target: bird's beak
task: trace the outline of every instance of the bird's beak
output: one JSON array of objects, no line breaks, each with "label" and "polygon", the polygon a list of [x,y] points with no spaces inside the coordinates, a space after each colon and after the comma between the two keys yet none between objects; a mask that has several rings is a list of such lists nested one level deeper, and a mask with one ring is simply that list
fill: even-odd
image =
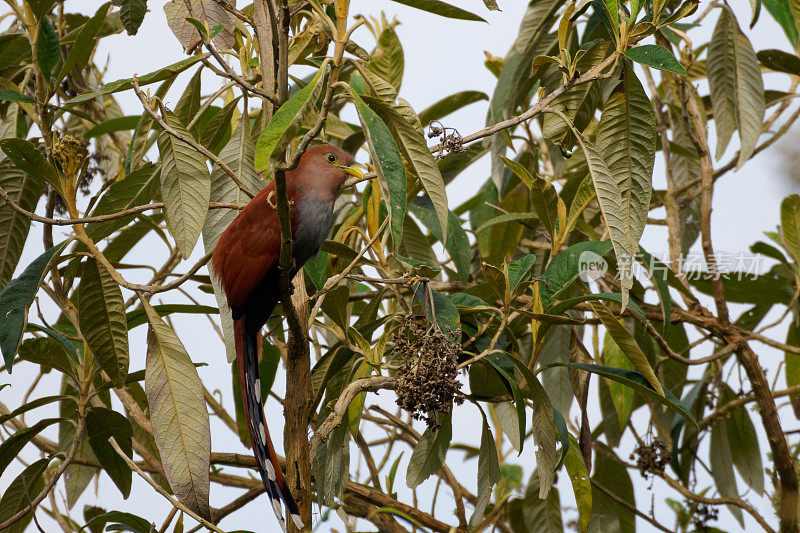
[{"label": "bird's beak", "polygon": [[364,176],[362,172],[358,167],[363,167],[363,165],[356,162],[349,166],[339,165],[339,168],[344,171],[344,172],[357,178],[360,180],[364,180]]}]

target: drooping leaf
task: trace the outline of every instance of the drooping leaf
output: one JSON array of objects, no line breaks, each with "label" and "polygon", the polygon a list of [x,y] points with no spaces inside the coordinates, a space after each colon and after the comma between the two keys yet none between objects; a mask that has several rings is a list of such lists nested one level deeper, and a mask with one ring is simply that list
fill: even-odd
[{"label": "drooping leaf", "polygon": [[428,197],[416,197],[410,204],[411,210],[433,234],[439,241],[443,243],[455,266],[459,277],[462,281],[466,281],[469,274],[469,265],[470,261],[469,244],[466,234],[461,225],[461,219],[450,210],[448,215],[447,238],[443,236],[434,205]]},{"label": "drooping leaf", "polygon": [[752,155],[762,130],[765,111],[763,82],[757,58],[750,41],[741,30],[732,11],[724,5],[709,45],[707,63],[709,84],[717,134],[716,158],[719,159],[723,154],[734,131],[738,129],[741,145],[737,168],[741,167]]},{"label": "drooping leaf", "polygon": [[588,529],[593,506],[591,481],[577,441],[572,435],[569,435],[569,445],[564,462],[565,467],[570,479],[573,489],[578,510],[579,523],[581,532],[585,533]]},{"label": "drooping leaf", "polygon": [[[591,533],[636,533],[636,516],[631,509],[636,508],[635,495],[633,485],[626,467],[622,464],[611,449],[602,444],[598,444],[598,451],[595,456],[596,464],[594,470],[593,482],[603,487],[606,491],[600,490],[597,486],[593,486],[592,499],[593,504],[592,515],[588,530]],[[612,492],[617,498],[610,497],[605,491]]]},{"label": "drooping leaf", "polygon": [[288,144],[294,137],[306,118],[316,107],[317,101],[322,91],[328,68],[326,63],[305,87],[297,92],[277,110],[265,129],[261,133],[258,138],[255,149],[255,170],[265,172],[270,171],[270,165],[275,161],[283,158]]},{"label": "drooping leaf", "polygon": [[[19,261],[30,228],[31,222],[29,218],[20,214],[11,207],[4,199],[0,199],[0,290],[2,290],[11,279]],[[0,162],[0,186],[13,201],[27,211],[33,212],[42,194],[43,184],[41,179],[17,168],[9,160]]]},{"label": "drooping leaf", "polygon": [[452,434],[452,423],[450,414],[443,414],[437,417],[437,422],[441,425],[437,430],[430,427],[425,430],[413,451],[409,462],[406,481],[409,488],[415,488],[431,475],[438,473],[444,463],[446,451],[450,445]]},{"label": "drooping leaf", "polygon": [[350,462],[349,445],[349,438],[350,434],[348,413],[345,412],[343,419],[319,448],[313,462],[314,471],[318,493],[322,504],[331,506],[335,504],[337,498],[341,496],[348,478],[348,471]]},{"label": "drooping leaf", "polygon": [[[151,139],[149,135],[154,120],[148,111],[144,111],[139,120],[130,142],[124,165],[125,173],[129,175],[137,168],[141,160],[150,146]],[[161,83],[155,93],[154,98],[162,101],[177,76],[177,74],[172,74]],[[179,116],[179,120],[183,123],[185,122]]]},{"label": "drooping leaf", "polygon": [[[720,420],[712,427],[710,447],[712,451],[709,455],[711,474],[720,496],[728,498],[738,498],[739,496],[736,479],[734,473],[733,462],[731,452],[731,444],[725,420]],[[730,505],[728,509],[738,521],[741,527],[744,527],[743,514],[741,508]]]},{"label": "drooping leaf", "polygon": [[209,516],[209,474],[211,443],[209,419],[203,397],[203,387],[194,365],[176,334],[158,315],[149,303],[143,300],[142,304],[146,312],[150,325],[145,383],[155,441],[161,454],[167,480],[180,501],[202,516]]},{"label": "drooping leaf", "polygon": [[10,281],[0,293],[0,316],[4,317],[0,324],[0,345],[7,371],[11,372],[13,360],[26,325],[28,309],[33,301],[42,280],[52,259],[59,254],[68,241],[67,240],[47,250],[30,264],[18,277]]},{"label": "drooping leaf", "polygon": [[42,153],[29,141],[18,138],[9,138],[0,140],[0,148],[5,152],[8,157],[18,168],[39,179],[43,179],[61,193],[61,186],[59,174],[53,166],[47,161]]},{"label": "drooping leaf", "polygon": [[486,22],[483,18],[475,14],[460,8],[439,0],[393,0],[394,2],[412,7],[448,18],[472,21]]},{"label": "drooping leaf", "polygon": [[796,2],[793,4],[796,15],[793,16],[789,0],[761,0],[764,6],[770,14],[778,23],[781,27],[789,40],[793,48],[797,49],[798,43],[798,23],[796,23],[797,13],[799,13]]},{"label": "drooping leaf", "polygon": [[119,7],[120,20],[125,28],[128,35],[136,35],[144,19],[147,8],[147,0],[117,0]]},{"label": "drooping leaf", "polygon": [[109,438],[113,437],[119,446],[128,457],[132,459],[132,430],[129,422],[123,415],[112,410],[101,407],[93,407],[88,412],[86,418],[86,426],[89,442],[93,452],[99,462],[125,498],[129,497],[132,480],[132,472],[130,468],[109,443]]},{"label": "drooping leaf", "polygon": [[800,75],[800,59],[798,56],[774,49],[758,51],[757,57],[762,66],[774,71],[787,73],[793,75]]},{"label": "drooping leaf", "polygon": [[521,515],[522,521],[521,528],[515,528],[515,533],[531,532],[544,533],[564,533],[559,491],[554,487],[545,498],[540,497],[541,491],[538,468],[531,476],[527,486],[522,504]]},{"label": "drooping leaf", "polygon": [[[731,456],[733,464],[746,484],[758,494],[764,494],[764,470],[762,462],[762,456],[755,428],[748,411],[745,406],[738,406],[725,417],[724,429],[727,433]],[[724,385],[720,400],[727,403],[736,399],[735,393],[729,386]]]},{"label": "drooping leaf", "polygon": [[[161,188],[164,199],[168,227],[182,256],[188,258],[195,246],[199,237],[207,214],[211,188],[211,181],[205,157],[184,141],[162,131],[158,137],[158,144],[161,161]],[[177,132],[191,138],[191,133],[181,124],[173,113],[164,109],[164,121]]]},{"label": "drooping leaf", "polygon": [[559,463],[559,457],[556,451],[556,439],[553,410],[546,392],[538,380],[534,379],[529,385],[531,386],[533,405],[533,418],[532,422],[537,469],[539,473],[539,498],[545,499],[553,484],[555,477],[555,470]]},{"label": "drooping leaf", "polygon": [[542,303],[545,309],[550,308],[557,297],[565,291],[580,274],[581,262],[585,263],[607,254],[612,249],[612,244],[607,241],[586,241],[574,245],[556,254],[539,279],[541,280],[541,295]]},{"label": "drooping leaf", "polygon": [[62,65],[54,79],[54,85],[59,85],[63,79],[75,65],[85,65],[88,61],[92,51],[96,45],[96,39],[106,19],[111,3],[107,2],[100,6],[93,16],[82,26]]},{"label": "drooping leaf", "polygon": [[[620,427],[625,427],[628,423],[633,406],[634,398],[634,390],[618,381],[608,380],[608,387],[613,404],[617,414]],[[606,334],[604,338],[602,358],[602,361],[605,366],[630,370],[635,370],[634,366],[616,343],[611,335]]]},{"label": "drooping leaf", "polygon": [[399,247],[402,240],[406,207],[406,175],[402,159],[397,146],[387,126],[352,88],[350,92],[353,98],[366,135],[367,140],[376,170],[383,198],[388,208],[390,230],[395,247]]},{"label": "drooping leaf", "polygon": [[800,265],[800,195],[793,194],[786,197],[781,204],[781,234],[786,248],[794,259],[796,264]]},{"label": "drooping leaf", "polygon": [[[160,185],[160,167],[148,164],[126,176],[123,180],[115,181],[97,203],[92,211],[92,216],[106,215],[120,212],[133,207],[146,204],[155,197]],[[136,215],[132,215],[104,222],[96,222],[88,224],[86,228],[87,234],[96,242],[109,236],[115,231],[131,222]]]},{"label": "drooping leaf", "polygon": [[478,463],[478,498],[473,515],[470,520],[470,526],[474,527],[482,521],[487,506],[492,494],[492,487],[501,481],[501,476],[497,451],[495,442],[486,420],[483,420]]},{"label": "drooping leaf", "polygon": [[50,426],[61,421],[61,418],[48,418],[43,419],[32,425],[24,429],[18,431],[10,436],[0,444],[0,476],[8,466],[17,456],[24,446],[45,429]]}]

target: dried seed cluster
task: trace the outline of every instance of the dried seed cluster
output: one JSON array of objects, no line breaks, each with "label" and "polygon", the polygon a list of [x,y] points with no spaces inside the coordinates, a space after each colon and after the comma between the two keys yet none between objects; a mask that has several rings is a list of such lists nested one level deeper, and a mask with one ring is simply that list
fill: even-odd
[{"label": "dried seed cluster", "polygon": [[662,440],[656,439],[649,445],[643,445],[638,447],[630,456],[631,460],[636,459],[637,465],[641,475],[646,478],[648,474],[662,474],[673,457]]},{"label": "dried seed cluster", "polygon": [[689,513],[692,517],[692,524],[700,531],[704,530],[709,522],[717,520],[719,513],[718,508],[702,503],[687,500],[686,504]]},{"label": "dried seed cluster", "polygon": [[442,148],[438,156],[441,157],[446,153],[463,153],[467,150],[463,145],[463,139],[459,132],[454,128],[445,127],[439,121],[434,121],[429,124],[428,138],[438,137]]},{"label": "dried seed cluster", "polygon": [[407,315],[393,338],[394,355],[402,362],[398,374],[397,404],[418,420],[424,420],[429,427],[438,427],[434,413],[450,413],[453,401],[461,405],[464,399],[456,396],[460,389],[460,383],[456,380],[457,370],[456,357],[460,350],[460,331],[443,333],[431,325],[423,318]]}]

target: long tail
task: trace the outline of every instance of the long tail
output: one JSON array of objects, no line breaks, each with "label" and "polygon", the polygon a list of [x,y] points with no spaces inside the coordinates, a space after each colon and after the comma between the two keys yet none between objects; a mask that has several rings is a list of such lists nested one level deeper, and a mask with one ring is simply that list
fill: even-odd
[{"label": "long tail", "polygon": [[241,316],[235,322],[235,341],[242,400],[255,457],[261,477],[272,505],[274,512],[285,532],[286,526],[281,507],[282,501],[296,527],[302,530],[303,524],[298,507],[289,489],[280,466],[269,435],[261,401],[261,391],[258,370],[259,336],[258,332],[248,332],[245,327],[245,317]]}]

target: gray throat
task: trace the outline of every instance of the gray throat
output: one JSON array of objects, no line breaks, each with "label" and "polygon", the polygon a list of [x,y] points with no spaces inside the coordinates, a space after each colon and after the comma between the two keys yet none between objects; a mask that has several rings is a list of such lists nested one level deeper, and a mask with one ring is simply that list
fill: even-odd
[{"label": "gray throat", "polygon": [[318,254],[331,228],[333,217],[333,203],[319,198],[312,193],[307,193],[297,205],[297,223],[293,243],[293,255],[298,268]]}]

